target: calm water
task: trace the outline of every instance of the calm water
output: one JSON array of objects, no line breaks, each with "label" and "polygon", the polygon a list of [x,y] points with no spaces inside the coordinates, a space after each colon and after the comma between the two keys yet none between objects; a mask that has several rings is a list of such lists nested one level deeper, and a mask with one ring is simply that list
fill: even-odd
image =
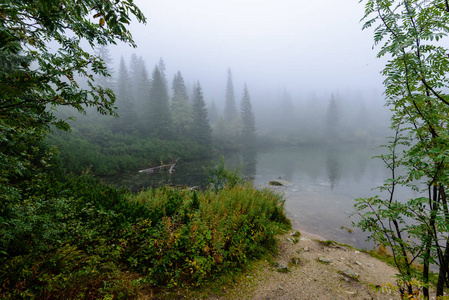
[{"label": "calm water", "polygon": [[[351,221],[356,221],[356,217],[348,218],[353,211],[354,199],[360,197],[374,196],[378,191],[372,191],[373,187],[380,185],[389,175],[388,171],[379,159],[371,159],[378,149],[367,147],[307,147],[303,148],[286,148],[228,154],[224,156],[229,166],[238,166],[244,176],[254,177],[255,184],[259,186],[267,186],[269,181],[278,178],[291,182],[291,186],[275,188],[286,194],[286,209],[296,228],[336,241],[349,244],[359,248],[372,248],[372,244],[365,241],[367,235],[351,226]],[[168,183],[192,186],[205,185],[205,177],[203,167],[212,165],[212,159],[198,161],[179,164],[174,175],[162,174],[142,174],[137,172],[107,178],[103,181],[120,186],[126,186],[135,191],[150,186],[156,186]],[[352,234],[342,226],[354,229]]]}]

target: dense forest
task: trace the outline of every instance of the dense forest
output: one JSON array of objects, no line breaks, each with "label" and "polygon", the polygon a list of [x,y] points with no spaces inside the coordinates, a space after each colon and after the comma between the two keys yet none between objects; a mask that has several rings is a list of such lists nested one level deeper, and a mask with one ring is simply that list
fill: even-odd
[{"label": "dense forest", "polygon": [[[61,151],[65,166],[69,171],[78,173],[90,167],[96,174],[104,175],[126,170],[133,170],[149,165],[154,165],[172,158],[180,158],[185,161],[208,157],[214,153],[254,147],[256,142],[256,127],[250,94],[246,85],[243,89],[239,109],[238,108],[230,69],[227,86],[225,118],[216,118],[214,107],[208,110],[200,82],[196,81],[189,90],[186,85],[181,72],[176,72],[170,84],[165,73],[165,62],[161,59],[154,67],[150,77],[142,57],[132,55],[128,66],[122,57],[115,77],[98,77],[97,81],[105,87],[115,91],[118,117],[114,118],[101,116],[94,110],[87,110],[85,115],[79,115],[74,110],[62,107],[58,108],[57,116],[66,120],[76,115],[76,121],[71,124],[74,132],[68,133],[55,130],[49,139],[49,143],[57,145]],[[98,53],[112,73],[112,63],[107,47],[100,47]],[[210,118],[216,121],[211,123]]]},{"label": "dense forest", "polygon": [[361,93],[353,93],[322,95],[311,94],[295,100],[287,90],[274,94],[259,95],[257,99],[251,96],[248,86],[244,83],[240,93],[236,92],[231,69],[227,69],[227,80],[223,84],[221,101],[216,101],[205,95],[199,81],[186,81],[180,71],[173,74],[171,82],[167,79],[165,63],[162,58],[155,64],[151,74],[147,71],[145,59],[134,54],[129,59],[129,64],[122,56],[117,69],[106,46],[100,46],[95,52],[104,62],[111,77],[97,76],[95,82],[115,92],[118,117],[104,116],[89,107],[84,115],[71,108],[58,107],[56,116],[69,121],[73,116],[75,121],[71,123],[72,133],[54,130],[47,141],[51,145],[57,145],[64,166],[70,172],[80,173],[88,168],[98,175],[110,175],[155,165],[175,159],[189,161],[231,151],[242,151],[246,149],[279,146],[317,146],[325,144],[376,144],[389,134],[385,126],[390,115],[387,109],[383,108],[376,99],[381,97],[373,92],[368,102]]}]

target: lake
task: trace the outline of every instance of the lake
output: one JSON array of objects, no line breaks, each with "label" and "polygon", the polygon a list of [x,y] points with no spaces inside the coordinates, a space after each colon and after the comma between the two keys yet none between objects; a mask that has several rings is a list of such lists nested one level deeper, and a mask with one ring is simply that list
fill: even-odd
[{"label": "lake", "polygon": [[[237,153],[229,153],[224,155],[227,163],[231,168],[237,166],[241,171],[242,175],[253,178],[256,186],[268,186],[268,181],[280,178],[292,183],[287,187],[271,187],[285,194],[286,200],[286,210],[295,228],[335,241],[352,245],[358,248],[373,248],[373,244],[366,242],[366,234],[356,228],[352,228],[351,221],[357,221],[356,217],[348,218],[354,210],[354,198],[373,196],[380,193],[371,189],[380,185],[390,175],[380,159],[370,159],[374,155],[380,153],[378,147],[358,146],[345,147],[333,146],[327,147],[297,147],[277,148]],[[151,186],[157,186],[169,183],[177,185],[197,186],[206,184],[206,176],[202,166],[212,166],[220,157],[178,164],[175,174],[145,174],[136,172],[104,178],[104,182],[119,186],[125,186],[134,191]]]}]

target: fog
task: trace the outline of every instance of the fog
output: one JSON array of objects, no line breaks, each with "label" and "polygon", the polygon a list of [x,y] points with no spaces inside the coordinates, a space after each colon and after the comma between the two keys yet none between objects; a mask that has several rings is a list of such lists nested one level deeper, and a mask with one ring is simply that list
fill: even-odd
[{"label": "fog", "polygon": [[203,84],[206,99],[223,99],[228,67],[233,71],[235,91],[240,91],[245,81],[253,96],[253,101],[257,102],[259,96],[285,89],[289,91],[294,101],[313,92],[329,96],[331,92],[362,91],[382,90],[380,73],[383,63],[376,58],[376,52],[372,50],[372,35],[370,31],[362,31],[360,20],[363,15],[363,6],[355,1],[344,0],[300,1],[295,0],[265,1],[245,0],[216,1],[200,0],[193,1],[163,0],[148,1],[140,0],[136,2],[148,18],[147,25],[133,23],[130,29],[139,48],[135,49],[120,45],[110,49],[117,65],[122,54],[128,60],[132,53],[144,57],[150,71],[162,56],[166,64],[166,73],[169,80],[179,69],[188,83],[198,80]]},{"label": "fog", "polygon": [[[235,161],[235,166],[242,169],[245,177],[254,179],[257,184],[267,184],[271,179],[282,178],[292,183],[288,210],[300,220],[300,225],[312,232],[323,234],[322,226],[337,231],[340,225],[349,226],[347,217],[355,198],[384,180],[384,173],[377,175],[379,168],[368,163],[375,147],[385,143],[389,125],[389,110],[384,106],[381,71],[385,61],[377,58],[373,45],[372,31],[362,31],[363,6],[354,1],[342,0],[303,1],[281,0],[274,2],[247,0],[212,1],[138,0],[138,4],[148,19],[148,25],[132,23],[130,29],[138,48],[131,48],[123,44],[95,49],[98,54],[113,59],[105,61],[112,70],[112,78],[95,77],[98,84],[115,91],[119,118],[101,117],[90,107],[87,115],[77,115],[72,134],[54,132],[50,142],[59,148],[64,166],[71,172],[80,173],[87,169],[100,176],[113,176],[111,184],[139,189],[160,184],[199,185],[204,181],[204,165],[224,154]],[[232,73],[234,102],[233,117],[229,119],[224,108],[229,88],[229,69]],[[164,166],[179,160],[179,170],[155,175],[139,172]],[[57,107],[61,118],[67,119],[73,114],[73,110]],[[250,96],[250,102],[243,94],[245,83]],[[162,57],[165,67],[159,68]]]}]

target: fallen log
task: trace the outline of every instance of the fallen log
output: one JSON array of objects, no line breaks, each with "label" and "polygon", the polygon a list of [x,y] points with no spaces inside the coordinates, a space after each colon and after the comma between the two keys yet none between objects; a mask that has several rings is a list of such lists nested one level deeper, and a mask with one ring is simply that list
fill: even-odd
[{"label": "fallen log", "polygon": [[142,173],[147,173],[149,174],[154,173],[157,171],[168,170],[169,174],[171,174],[174,172],[177,162],[179,159],[179,158],[175,160],[174,159],[170,157],[170,159],[171,163],[167,164],[162,164],[162,160],[161,163],[161,165],[159,166],[149,168],[140,170],[137,172]]},{"label": "fallen log", "polygon": [[174,164],[170,164],[162,165],[145,169],[140,170],[137,172],[142,173],[155,173],[153,172],[158,171],[169,168],[169,170],[170,174],[171,174],[176,164],[175,162]]}]

